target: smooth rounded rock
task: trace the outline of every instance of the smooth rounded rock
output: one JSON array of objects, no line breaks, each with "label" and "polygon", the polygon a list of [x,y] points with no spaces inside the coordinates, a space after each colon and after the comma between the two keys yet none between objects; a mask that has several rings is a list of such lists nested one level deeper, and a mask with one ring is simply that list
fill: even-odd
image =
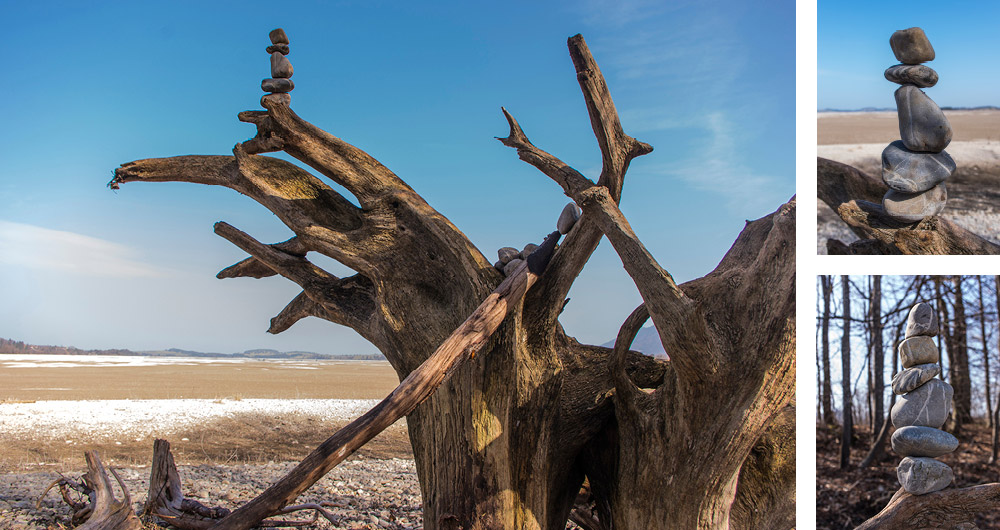
[{"label": "smooth rounded rock", "polygon": [[917,336],[935,336],[938,332],[938,323],[936,311],[930,304],[921,302],[913,306],[908,315],[905,333],[905,338]]},{"label": "smooth rounded rock", "polygon": [[504,272],[505,276],[509,276],[514,273],[514,271],[525,261],[519,258],[518,258],[512,260],[506,264],[504,268]]},{"label": "smooth rounded rock", "polygon": [[918,27],[913,27],[903,30],[895,31],[890,38],[890,46],[895,56],[901,63],[909,65],[914,65],[934,60],[935,53],[926,35],[922,29]]},{"label": "smooth rounded rock", "polygon": [[[901,395],[891,409],[891,420],[896,429],[912,426],[926,427],[934,429],[940,428],[947,419],[953,395],[953,389],[951,385],[939,379],[934,378],[910,392]],[[932,455],[917,455],[921,456],[934,456]]]},{"label": "smooth rounded rock", "polygon": [[936,215],[942,211],[946,204],[947,198],[947,193],[944,182],[927,191],[916,193],[906,193],[890,189],[883,198],[883,207],[887,214],[896,219],[903,222],[918,222],[925,218]]},{"label": "smooth rounded rock", "polygon": [[900,483],[907,492],[916,495],[920,495],[944,489],[954,480],[954,474],[949,466],[932,458],[922,457],[907,457],[902,460],[897,468],[897,477]]},{"label": "smooth rounded rock", "polygon": [[278,28],[269,32],[269,38],[272,44],[289,44],[289,40],[285,32],[282,28]]},{"label": "smooth rounded rock", "polygon": [[561,234],[566,235],[572,228],[581,215],[581,212],[575,203],[568,203],[562,211],[557,221],[557,229]]},{"label": "smooth rounded rock", "polygon": [[958,446],[959,442],[956,437],[944,431],[934,428],[915,426],[908,426],[896,430],[891,437],[891,445],[894,451],[901,456],[918,457],[936,457],[953,452]]},{"label": "smooth rounded rock", "polygon": [[905,146],[912,151],[937,153],[945,149],[952,139],[952,128],[947,118],[937,104],[922,91],[914,85],[904,85],[895,91],[895,97],[901,138]]},{"label": "smooth rounded rock", "polygon": [[882,178],[886,185],[895,190],[908,193],[915,193],[929,190],[949,177],[956,169],[956,163],[947,152],[933,153],[914,152],[906,148],[902,141],[897,140],[889,144],[882,153]]},{"label": "smooth rounded rock", "polygon": [[500,262],[505,265],[511,261],[519,257],[520,253],[516,248],[510,247],[503,247],[498,250],[498,255]]},{"label": "smooth rounded rock", "polygon": [[920,364],[937,363],[939,360],[939,353],[936,345],[931,337],[923,336],[919,336],[906,339],[899,344],[898,351],[903,368],[909,368]]},{"label": "smooth rounded rock", "polygon": [[278,93],[286,93],[294,89],[294,84],[292,80],[284,78],[270,78],[262,80],[261,87],[265,92]]},{"label": "smooth rounded rock", "polygon": [[902,64],[889,67],[883,74],[888,81],[902,85],[907,84],[912,84],[918,87],[925,88],[934,86],[938,80],[938,75],[935,70],[924,65],[913,65]]},{"label": "smooth rounded rock", "polygon": [[523,259],[525,259],[538,248],[538,244],[529,243],[521,250],[520,257]]},{"label": "smooth rounded rock", "polygon": [[277,52],[283,55],[287,55],[291,52],[288,44],[276,44],[267,47],[266,50],[268,54]]},{"label": "smooth rounded rock", "polygon": [[892,384],[892,389],[895,394],[900,395],[911,392],[940,374],[941,368],[939,364],[933,363],[927,363],[914,366],[899,372],[893,377]]},{"label": "smooth rounded rock", "polygon": [[293,74],[293,68],[289,60],[282,54],[278,52],[271,53],[270,61],[272,78],[290,78]]}]

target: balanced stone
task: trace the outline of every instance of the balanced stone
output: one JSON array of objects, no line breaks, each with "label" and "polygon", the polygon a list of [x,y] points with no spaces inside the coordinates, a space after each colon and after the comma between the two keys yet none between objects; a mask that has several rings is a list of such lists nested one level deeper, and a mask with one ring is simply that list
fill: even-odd
[{"label": "balanced stone", "polygon": [[900,134],[903,142],[909,150],[921,152],[939,152],[946,148],[952,138],[952,128],[947,118],[939,106],[922,91],[914,85],[903,85],[895,92]]},{"label": "balanced stone", "polygon": [[272,78],[290,78],[293,74],[293,68],[289,60],[282,54],[278,52],[275,52],[271,54],[270,64],[271,62],[271,74]]},{"label": "balanced stone", "polygon": [[938,325],[936,313],[931,305],[926,303],[921,302],[913,306],[909,312],[905,334],[905,338],[917,336],[935,336],[938,332]]},{"label": "balanced stone", "polygon": [[278,93],[286,93],[294,89],[294,84],[290,79],[284,78],[270,78],[262,80],[261,87],[265,92]]},{"label": "balanced stone", "polygon": [[289,44],[288,38],[285,32],[282,28],[278,28],[269,32],[269,37],[272,44]]},{"label": "balanced stone", "polygon": [[901,395],[914,390],[934,378],[940,373],[941,369],[939,365],[935,363],[926,363],[917,365],[899,372],[893,377],[892,384],[892,389],[895,394]]},{"label": "balanced stone", "polygon": [[936,429],[942,426],[947,419],[953,394],[953,389],[951,385],[939,379],[934,378],[910,392],[901,395],[891,410],[891,419],[894,426],[898,428],[910,426],[918,426]]},{"label": "balanced stone", "polygon": [[503,271],[506,276],[509,276],[525,261],[519,258],[518,258],[512,260],[506,264]]},{"label": "balanced stone", "polygon": [[521,250],[520,257],[523,259],[525,259],[538,248],[538,244],[529,243]]},{"label": "balanced stone", "polygon": [[897,140],[888,145],[882,154],[882,179],[890,188],[907,193],[915,193],[929,190],[949,177],[956,170],[956,163],[948,153],[944,151],[937,153],[925,153],[915,152],[907,149],[902,141]]},{"label": "balanced stone", "polygon": [[954,480],[954,474],[949,466],[932,458],[922,457],[905,457],[897,468],[897,477],[900,483],[907,492],[916,495],[920,495],[941,490],[948,486]]},{"label": "balanced stone", "polygon": [[581,213],[575,203],[568,203],[562,211],[557,221],[557,228],[560,233],[564,235],[568,233],[580,217]]},{"label": "balanced stone", "polygon": [[889,81],[902,85],[908,84],[912,84],[918,87],[925,88],[934,86],[938,80],[938,75],[935,70],[924,65],[911,65],[901,64],[889,67],[884,73],[885,78]]},{"label": "balanced stone", "polygon": [[930,337],[924,336],[917,336],[906,339],[900,343],[898,350],[903,368],[909,368],[919,364],[936,363],[939,359],[939,355],[938,350],[934,342]]},{"label": "balanced stone", "polygon": [[520,253],[516,248],[510,247],[503,247],[498,250],[498,256],[501,263],[506,264],[512,260],[518,258]]},{"label": "balanced stone", "polygon": [[953,452],[957,447],[959,443],[957,438],[949,433],[935,428],[912,426],[896,429],[891,438],[891,445],[894,451],[902,456],[919,457],[936,457]]},{"label": "balanced stone", "polygon": [[890,46],[896,58],[902,63],[909,65],[913,65],[934,60],[935,53],[926,35],[922,29],[918,27],[914,27],[903,30],[899,30],[894,32],[890,39]]},{"label": "balanced stone", "polygon": [[925,218],[936,215],[942,211],[947,201],[947,193],[944,182],[927,191],[916,193],[906,193],[890,189],[883,198],[883,207],[888,215],[903,222],[918,222]]},{"label": "balanced stone", "polygon": [[266,50],[269,54],[277,52],[287,56],[290,52],[289,44],[276,44],[267,47]]},{"label": "balanced stone", "polygon": [[290,95],[286,93],[270,93],[263,95],[260,101],[261,106],[269,110],[272,106],[281,104],[286,105],[290,105]]},{"label": "balanced stone", "polygon": [[506,264],[499,260],[493,264],[494,268],[502,272],[504,269],[505,265]]}]

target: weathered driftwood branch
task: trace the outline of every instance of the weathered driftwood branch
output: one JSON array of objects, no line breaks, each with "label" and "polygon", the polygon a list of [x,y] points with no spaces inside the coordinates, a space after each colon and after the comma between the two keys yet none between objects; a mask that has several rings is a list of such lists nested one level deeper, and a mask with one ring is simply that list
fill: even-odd
[{"label": "weathered driftwood branch", "polygon": [[948,489],[924,495],[911,495],[900,488],[881,512],[857,527],[857,530],[889,530],[940,529],[975,530],[975,519],[977,514],[1000,510],[1000,482],[958,489]]},{"label": "weathered driftwood branch", "polygon": [[[96,451],[86,451],[85,456],[88,471],[82,478],[82,484],[76,485],[69,481],[60,480],[54,483],[60,485],[64,498],[75,511],[73,521],[82,523],[76,530],[142,530],[142,523],[132,510],[129,492],[118,474],[112,469],[110,470],[120,488],[124,499],[119,501],[116,497],[108,474]],[[73,487],[88,496],[90,501],[86,508],[82,508],[82,504],[70,500],[66,492],[62,487],[67,485]],[[46,492],[52,488],[51,484]]]},{"label": "weathered driftwood branch", "polygon": [[831,252],[865,254],[1000,254],[1000,247],[940,216],[931,217],[916,223],[904,223],[896,220],[887,215],[881,205],[881,200],[888,188],[881,180],[870,176],[851,166],[822,158],[818,158],[817,181],[819,198],[837,213],[862,240],[849,246],[836,242],[827,246]]}]

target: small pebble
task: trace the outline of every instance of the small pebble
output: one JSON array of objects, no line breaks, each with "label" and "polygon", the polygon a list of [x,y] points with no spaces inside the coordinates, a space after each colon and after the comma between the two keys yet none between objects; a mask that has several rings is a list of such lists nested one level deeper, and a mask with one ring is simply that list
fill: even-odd
[{"label": "small pebble", "polygon": [[271,54],[270,64],[271,62],[271,74],[272,78],[290,78],[293,74],[293,68],[289,60],[282,54],[278,52],[275,52]]},{"label": "small pebble", "polygon": [[538,244],[529,243],[524,247],[520,253],[520,258],[525,259],[538,248]]},{"label": "small pebble", "polygon": [[288,38],[285,32],[282,28],[278,28],[273,30],[269,33],[269,38],[272,44],[289,44]]},{"label": "small pebble", "polygon": [[935,53],[926,35],[922,29],[918,27],[913,27],[903,30],[899,30],[893,33],[890,39],[890,46],[896,58],[902,63],[908,65],[914,65],[933,60],[935,57]]},{"label": "small pebble", "polygon": [[936,313],[933,307],[929,304],[921,302],[913,306],[908,315],[905,333],[905,338],[909,338],[915,336],[936,336],[938,333],[938,322]]},{"label": "small pebble", "polygon": [[265,92],[276,93],[286,93],[294,89],[294,83],[292,80],[283,78],[270,78],[262,80],[261,87]]},{"label": "small pebble", "polygon": [[939,353],[934,341],[930,337],[924,336],[917,336],[906,339],[899,344],[898,351],[903,368],[909,368],[920,364],[937,363],[939,360]]},{"label": "small pebble", "polygon": [[920,495],[944,489],[954,480],[954,474],[949,466],[932,458],[922,457],[905,457],[897,468],[897,477],[900,483],[907,492],[916,495]]},{"label": "small pebble", "polygon": [[947,191],[943,182],[930,190],[914,194],[906,193],[890,189],[883,198],[883,207],[888,215],[902,222],[918,222],[925,218],[936,215],[942,211],[947,201]]},{"label": "small pebble", "polygon": [[268,54],[277,52],[287,56],[290,52],[289,44],[276,44],[267,47],[266,50]]},{"label": "small pebble", "polygon": [[888,81],[902,85],[908,84],[912,84],[918,87],[925,88],[934,86],[938,81],[938,75],[935,70],[924,65],[909,65],[902,64],[889,67],[883,74]]},{"label": "small pebble", "polygon": [[514,259],[505,265],[504,272],[505,276],[509,276],[514,273],[521,264],[525,261],[517,257],[517,259]]},{"label": "small pebble", "polygon": [[498,256],[501,263],[505,265],[511,261],[519,257],[520,253],[516,248],[510,247],[503,247],[498,250]]}]

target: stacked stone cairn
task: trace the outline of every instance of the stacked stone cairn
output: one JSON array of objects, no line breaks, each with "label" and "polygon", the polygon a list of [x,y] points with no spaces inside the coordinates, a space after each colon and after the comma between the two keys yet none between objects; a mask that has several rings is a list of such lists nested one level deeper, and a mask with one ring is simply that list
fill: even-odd
[{"label": "stacked stone cairn", "polygon": [[[520,251],[513,247],[503,247],[498,250],[498,256],[499,260],[494,264],[495,268],[500,271],[506,276],[510,276],[539,245],[530,242]],[[575,203],[569,203],[564,208],[557,221],[557,228],[561,235],[567,235],[580,217],[581,212]]]},{"label": "stacked stone cairn", "polygon": [[956,169],[956,163],[944,150],[952,138],[952,128],[941,109],[920,89],[934,86],[939,78],[934,70],[922,64],[935,58],[935,53],[922,28],[915,27],[894,32],[890,39],[890,45],[895,56],[902,64],[892,66],[885,71],[885,79],[901,85],[895,94],[901,140],[893,141],[882,153],[882,177],[889,190],[883,198],[883,208],[890,217],[903,222],[912,223],[936,215],[944,208],[947,198],[944,182]]},{"label": "stacked stone cairn", "polygon": [[269,37],[272,45],[267,47],[266,51],[270,54],[271,78],[263,79],[261,85],[262,91],[270,93],[263,97],[278,97],[284,99],[286,103],[290,101],[289,92],[294,89],[294,84],[291,79],[293,68],[287,57],[290,51],[288,38],[282,27],[269,32]]},{"label": "stacked stone cairn", "polygon": [[916,495],[920,495],[940,490],[948,486],[954,479],[952,468],[934,458],[954,451],[958,445],[957,437],[939,429],[947,419],[953,394],[952,386],[937,377],[940,373],[939,353],[933,339],[939,329],[934,309],[926,303],[919,303],[912,308],[908,317],[905,336],[898,349],[903,370],[894,377],[892,383],[893,392],[900,396],[891,411],[891,421],[896,429],[891,438],[892,450],[904,457],[897,469],[898,480],[906,492]]}]

